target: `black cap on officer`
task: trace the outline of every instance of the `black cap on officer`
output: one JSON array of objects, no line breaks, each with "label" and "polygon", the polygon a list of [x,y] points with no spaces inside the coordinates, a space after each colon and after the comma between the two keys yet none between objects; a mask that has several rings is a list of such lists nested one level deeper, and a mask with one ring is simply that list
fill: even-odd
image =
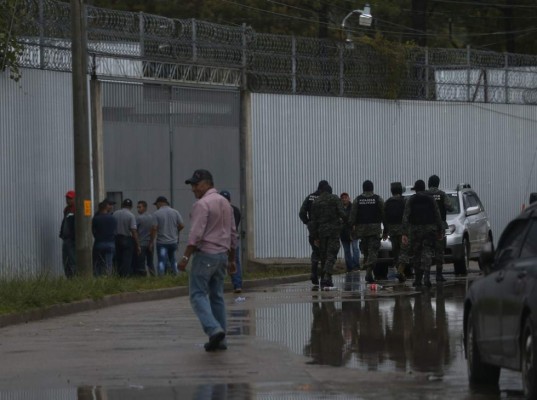
[{"label": "black cap on officer", "polygon": [[415,191],[417,191],[415,192],[425,191],[425,183],[422,179],[415,181],[414,186],[410,189]]},{"label": "black cap on officer", "polygon": [[403,191],[402,188],[402,183],[400,182],[392,182],[390,185],[390,187],[392,195],[401,195]]},{"label": "black cap on officer", "polygon": [[373,182],[369,180],[367,180],[363,182],[363,191],[366,192],[373,192],[374,188]]}]

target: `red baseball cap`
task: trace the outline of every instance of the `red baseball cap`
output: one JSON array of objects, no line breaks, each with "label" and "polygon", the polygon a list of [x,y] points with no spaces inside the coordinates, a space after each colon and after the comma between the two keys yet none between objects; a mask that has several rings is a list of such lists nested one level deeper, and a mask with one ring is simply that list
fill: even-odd
[{"label": "red baseball cap", "polygon": [[69,191],[65,194],[66,199],[67,198],[74,199],[75,197],[75,192],[71,190]]}]

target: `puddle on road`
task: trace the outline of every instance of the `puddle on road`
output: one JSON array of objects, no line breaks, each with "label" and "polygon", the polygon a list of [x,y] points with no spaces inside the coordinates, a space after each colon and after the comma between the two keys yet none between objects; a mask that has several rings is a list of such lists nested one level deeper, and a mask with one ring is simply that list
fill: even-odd
[{"label": "puddle on road", "polygon": [[[335,284],[339,290],[330,292],[308,291],[309,283],[296,284],[275,288],[254,301],[256,306],[248,309],[247,304],[237,304],[229,308],[230,316],[228,320],[230,335],[255,335],[269,341],[280,343],[295,353],[308,357],[308,364],[349,368],[366,371],[401,372],[408,374],[419,373],[425,374],[431,382],[440,381],[448,385],[468,387],[463,344],[463,304],[467,283],[466,279],[452,280],[444,285],[417,292],[409,285],[398,285],[390,281],[383,289],[375,291],[369,290],[363,281],[344,275],[336,277]],[[501,398],[522,398],[520,374],[503,370],[500,385],[502,389]],[[287,295],[293,292],[301,301],[289,302]],[[478,389],[474,395],[478,396],[483,389]]]}]

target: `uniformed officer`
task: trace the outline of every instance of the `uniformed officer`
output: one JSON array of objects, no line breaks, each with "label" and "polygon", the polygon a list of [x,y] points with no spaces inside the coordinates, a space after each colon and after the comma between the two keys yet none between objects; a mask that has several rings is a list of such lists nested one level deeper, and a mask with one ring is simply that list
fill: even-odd
[{"label": "uniformed officer", "polygon": [[308,240],[310,245],[312,249],[311,258],[311,274],[310,278],[313,285],[318,285],[319,283],[318,269],[319,259],[319,248],[315,245],[313,236],[311,234],[310,224],[311,220],[311,207],[314,200],[319,196],[320,192],[319,188],[324,185],[328,185],[328,182],[325,180],[321,180],[318,185],[318,189],[314,192],[308,195],[304,200],[300,209],[299,213],[299,217],[304,224],[308,227]]},{"label": "uniformed officer", "polygon": [[402,195],[402,186],[401,182],[392,182],[390,186],[392,195],[385,203],[384,209],[385,221],[383,236],[383,240],[385,240],[389,237],[392,245],[393,265],[397,270],[397,277],[401,283],[406,280],[405,273],[405,262],[408,262],[405,256],[405,260],[401,260],[402,239],[403,229],[402,222],[405,205],[405,199]]},{"label": "uniformed officer", "polygon": [[353,228],[353,232],[356,238],[361,239],[360,247],[364,255],[363,267],[366,269],[366,281],[370,283],[374,282],[373,271],[377,260],[382,232],[381,223],[384,223],[384,202],[382,198],[373,192],[374,186],[372,181],[368,180],[363,182],[363,193],[354,199],[351,211],[350,223]]},{"label": "uniformed officer", "polygon": [[[453,211],[453,205],[446,193],[438,189],[440,181],[440,178],[436,175],[431,175],[428,180],[428,188],[427,193],[433,196],[439,209],[443,224],[444,232],[448,227],[446,220],[447,211]],[[446,240],[445,235],[442,235],[442,239],[435,242],[435,251],[434,260],[436,267],[436,283],[446,281],[442,273],[444,260],[444,256],[446,244]]]},{"label": "uniformed officer", "polygon": [[443,234],[443,228],[441,216],[435,201],[429,194],[425,192],[425,182],[417,179],[412,190],[416,190],[416,194],[410,197],[406,202],[403,218],[403,229],[402,244],[408,244],[410,239],[410,250],[413,256],[412,262],[415,273],[415,280],[412,286],[421,287],[423,277],[423,284],[428,287],[431,287],[430,274],[430,270],[432,258],[434,254],[435,241],[441,238]]},{"label": "uniformed officer", "polygon": [[337,195],[332,194],[332,189],[328,183],[319,186],[320,195],[313,201],[311,209],[311,233],[314,238],[314,243],[319,247],[319,255],[321,266],[321,289],[328,289],[334,286],[333,284],[332,277],[334,266],[340,246],[339,237],[343,224],[347,222],[347,215],[344,210],[341,201]]}]

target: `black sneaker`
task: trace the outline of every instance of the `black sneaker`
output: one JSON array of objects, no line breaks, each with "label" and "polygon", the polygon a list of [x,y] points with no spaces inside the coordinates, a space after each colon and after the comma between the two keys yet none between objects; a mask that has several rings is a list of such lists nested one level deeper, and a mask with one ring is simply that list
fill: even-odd
[{"label": "black sneaker", "polygon": [[366,275],[365,280],[368,283],[374,283],[375,281],[375,280],[372,275]]},{"label": "black sneaker", "polygon": [[422,283],[421,281],[417,282],[419,281],[414,281],[412,284],[413,287],[417,288],[421,288],[422,287]]},{"label": "black sneaker", "polygon": [[313,275],[313,273],[310,277],[311,281],[314,286],[319,286],[319,279],[317,275]]},{"label": "black sneaker", "polygon": [[204,345],[205,349],[207,352],[216,351],[225,337],[225,332],[221,331],[214,334],[209,337],[209,342]]},{"label": "black sneaker", "polygon": [[324,290],[331,290],[335,287],[331,278],[327,278],[322,280],[321,281],[321,289]]},{"label": "black sneaker", "polygon": [[209,342],[208,342],[204,344],[204,346],[205,350],[209,352],[210,351],[215,351],[217,350],[222,351],[227,350],[227,346],[225,343],[221,342],[220,342],[215,350],[208,350],[209,345],[210,346]]},{"label": "black sneaker", "polygon": [[396,278],[398,279],[399,283],[402,283],[406,281],[406,279],[405,275],[400,273],[396,273]]}]

